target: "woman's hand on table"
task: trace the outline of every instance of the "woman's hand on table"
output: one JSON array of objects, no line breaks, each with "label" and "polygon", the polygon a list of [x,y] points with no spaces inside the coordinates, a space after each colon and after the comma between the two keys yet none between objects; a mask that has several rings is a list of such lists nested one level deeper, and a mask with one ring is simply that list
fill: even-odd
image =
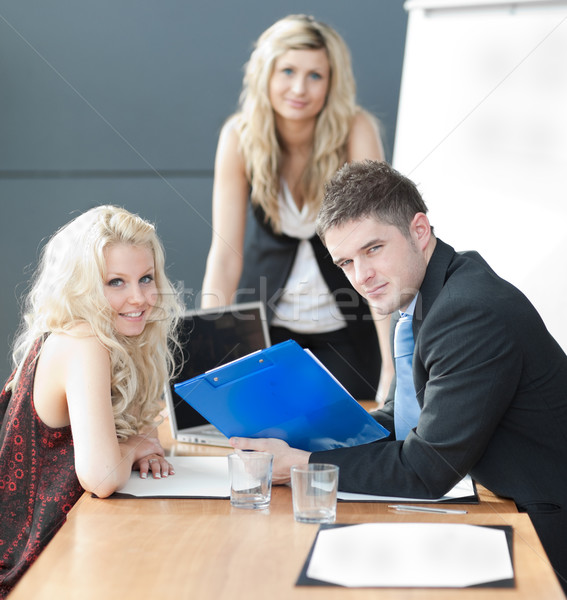
[{"label": "woman's hand on table", "polygon": [[133,463],[132,470],[136,470],[140,472],[140,478],[146,478],[150,472],[154,478],[166,477],[175,474],[174,468],[165,458],[165,453],[158,438],[144,435],[137,435],[129,438],[124,444],[131,448],[136,458]]}]

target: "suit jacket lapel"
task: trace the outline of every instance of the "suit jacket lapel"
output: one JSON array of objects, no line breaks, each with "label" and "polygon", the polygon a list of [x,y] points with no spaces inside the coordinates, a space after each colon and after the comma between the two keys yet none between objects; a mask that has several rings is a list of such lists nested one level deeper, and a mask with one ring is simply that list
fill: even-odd
[{"label": "suit jacket lapel", "polygon": [[[452,247],[437,238],[437,243],[429,263],[427,267],[425,276],[419,291],[415,307],[412,323],[412,328],[417,350],[417,342],[420,329],[424,320],[445,283],[447,271],[456,253]],[[394,354],[394,342],[395,328],[400,316],[399,311],[395,310],[392,314],[391,321],[390,338],[392,358]]]},{"label": "suit jacket lapel", "polygon": [[446,274],[455,254],[455,250],[450,246],[437,238],[437,243],[426,270],[425,276],[419,291],[418,298],[414,313],[414,336],[416,340],[422,324],[437,297],[441,291],[446,280]]}]

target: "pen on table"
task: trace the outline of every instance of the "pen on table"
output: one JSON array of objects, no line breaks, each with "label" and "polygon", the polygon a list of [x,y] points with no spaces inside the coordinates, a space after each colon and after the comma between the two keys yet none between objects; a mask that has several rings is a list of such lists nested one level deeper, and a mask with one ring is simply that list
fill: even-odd
[{"label": "pen on table", "polygon": [[443,508],[425,507],[406,505],[388,505],[388,507],[397,511],[404,512],[424,512],[431,513],[454,514],[467,514],[466,510],[447,509]]}]

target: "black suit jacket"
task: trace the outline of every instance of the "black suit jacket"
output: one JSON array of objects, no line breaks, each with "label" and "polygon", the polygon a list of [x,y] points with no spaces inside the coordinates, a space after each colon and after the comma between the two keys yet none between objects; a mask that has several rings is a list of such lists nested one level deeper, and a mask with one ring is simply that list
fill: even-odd
[{"label": "black suit jacket", "polygon": [[[309,461],[334,463],[340,466],[340,489],[350,491],[412,497],[440,497],[467,473],[494,493],[514,499],[520,509],[528,511],[554,566],[567,578],[567,356],[549,333],[534,307],[520,291],[496,275],[477,253],[460,254],[438,239],[417,299],[413,323],[415,344],[413,375],[418,401],[422,409],[417,426],[404,441],[387,440],[352,448],[313,453]],[[393,432],[393,388],[383,409],[373,414],[379,422]]]}]

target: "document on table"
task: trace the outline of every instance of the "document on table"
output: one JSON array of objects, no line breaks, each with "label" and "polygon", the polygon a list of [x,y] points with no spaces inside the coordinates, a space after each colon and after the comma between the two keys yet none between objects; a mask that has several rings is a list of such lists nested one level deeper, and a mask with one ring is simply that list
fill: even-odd
[{"label": "document on table", "polygon": [[230,487],[228,475],[228,462],[226,456],[216,457],[204,456],[192,456],[190,457],[165,457],[175,468],[175,475],[155,479],[149,474],[147,479],[142,479],[137,471],[133,471],[127,484],[110,497],[113,498],[228,498],[230,494]]},{"label": "document on table", "polygon": [[424,503],[428,502],[441,503],[445,502],[450,503],[478,503],[478,497],[474,483],[470,475],[467,475],[444,496],[437,499],[427,499],[361,494],[339,491],[336,498],[340,501],[371,502],[415,502]]},{"label": "document on table", "polygon": [[511,554],[513,528],[441,523],[368,523],[356,525],[339,525],[321,526],[309,556],[296,585],[335,585],[347,587],[386,587],[457,588],[476,586],[499,587],[514,587],[514,573]]}]

